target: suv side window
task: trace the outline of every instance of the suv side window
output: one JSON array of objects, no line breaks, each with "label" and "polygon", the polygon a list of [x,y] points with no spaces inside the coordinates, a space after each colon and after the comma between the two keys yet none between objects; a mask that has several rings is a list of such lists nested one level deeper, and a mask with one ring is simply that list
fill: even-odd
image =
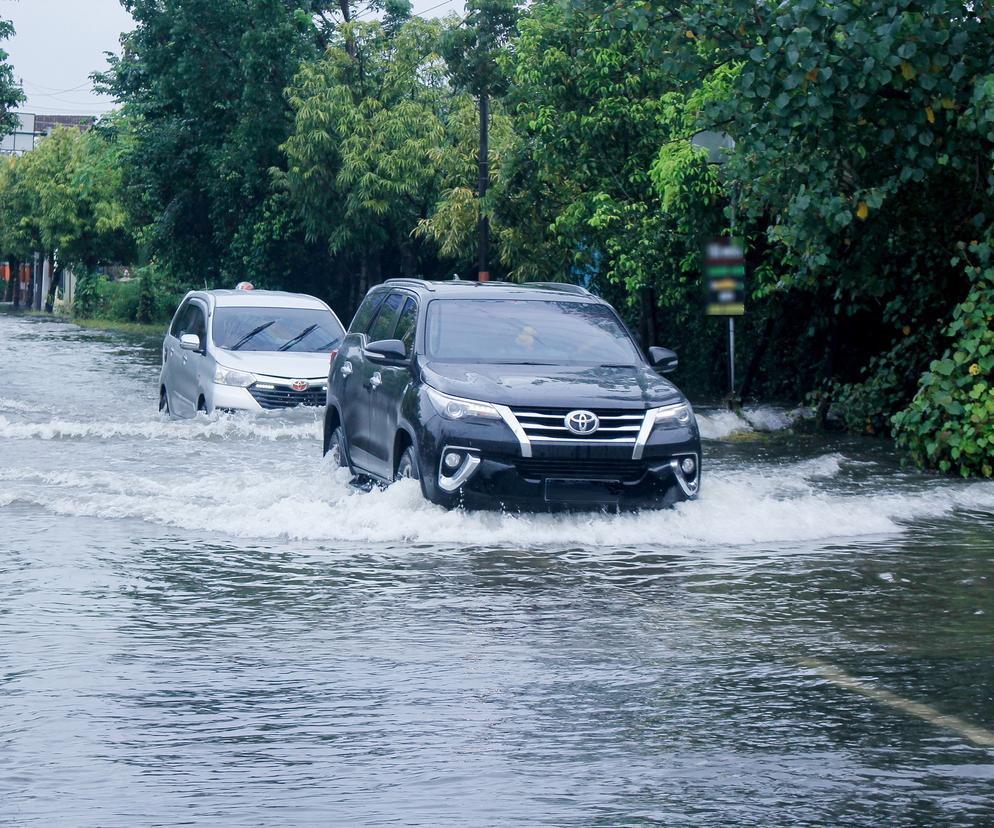
[{"label": "suv side window", "polygon": [[396,293],[391,293],[380,307],[379,311],[368,332],[369,341],[375,341],[391,337],[396,326],[400,311],[406,297],[402,294]]},{"label": "suv side window", "polygon": [[353,319],[348,332],[350,333],[365,333],[370,323],[386,296],[386,292],[379,292],[379,293],[368,295],[361,304]]},{"label": "suv side window", "polygon": [[417,324],[418,309],[416,301],[412,298],[408,298],[398,319],[394,333],[394,338],[403,342],[406,347],[408,355],[412,355]]},{"label": "suv side window", "polygon": [[190,300],[185,300],[176,313],[170,328],[170,335],[176,338],[180,337],[186,315],[190,306]]}]

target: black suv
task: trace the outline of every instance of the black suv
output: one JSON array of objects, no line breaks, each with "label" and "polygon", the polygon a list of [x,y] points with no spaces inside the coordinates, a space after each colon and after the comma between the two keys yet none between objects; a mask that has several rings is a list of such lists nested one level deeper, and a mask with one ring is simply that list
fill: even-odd
[{"label": "black suv", "polygon": [[332,353],[324,431],[324,453],[333,452],[355,474],[387,483],[402,476],[418,479],[426,499],[445,506],[527,508],[656,507],[696,497],[700,482],[700,437],[692,408],[679,389],[658,374],[676,369],[676,354],[663,348],[649,348],[650,366],[612,307],[580,287],[548,283],[442,282],[396,279],[373,288],[364,299],[339,350]]}]

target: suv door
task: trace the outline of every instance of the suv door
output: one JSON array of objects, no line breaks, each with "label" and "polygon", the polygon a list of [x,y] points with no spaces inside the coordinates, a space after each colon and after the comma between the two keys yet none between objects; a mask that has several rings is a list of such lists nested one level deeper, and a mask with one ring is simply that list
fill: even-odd
[{"label": "suv door", "polygon": [[392,456],[403,401],[411,381],[411,361],[413,356],[418,314],[418,304],[413,296],[402,294],[403,304],[392,331],[380,338],[401,340],[406,345],[407,355],[406,360],[375,362],[381,378],[381,385],[371,397],[369,435],[369,450],[376,467],[371,469],[385,479],[392,479],[396,470],[395,465],[398,459]]},{"label": "suv door", "polygon": [[363,349],[367,332],[387,294],[384,290],[367,295],[356,313],[342,346],[341,358],[335,362],[337,375],[330,376],[329,384],[338,403],[350,459],[354,466],[366,468],[367,453],[365,447],[368,441],[368,416],[369,390],[363,386],[362,378],[364,361]]},{"label": "suv door", "polygon": [[[350,359],[354,364],[354,372],[349,382],[354,382],[350,414],[352,430],[346,424],[346,432],[351,461],[356,465],[371,473],[391,479],[383,473],[382,462],[378,460],[373,447],[373,436],[370,429],[372,421],[371,414],[372,406],[380,404],[381,390],[383,382],[382,363],[369,359],[361,349],[355,360]],[[390,292],[382,302],[361,340],[361,346],[374,341],[391,338],[406,297],[398,292]]]}]

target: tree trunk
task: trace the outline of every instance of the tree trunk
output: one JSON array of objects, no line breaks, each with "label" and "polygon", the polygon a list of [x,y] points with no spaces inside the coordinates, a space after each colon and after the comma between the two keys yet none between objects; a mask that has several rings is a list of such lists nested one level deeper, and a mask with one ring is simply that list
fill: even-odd
[{"label": "tree trunk", "polygon": [[762,336],[755,348],[742,383],[739,395],[740,400],[744,400],[749,394],[751,387],[772,337],[776,318],[772,313],[767,317]]},{"label": "tree trunk", "polygon": [[20,286],[21,280],[21,261],[13,257],[10,261],[11,278],[13,286],[13,307],[16,311],[20,308],[21,298],[21,290]]},{"label": "tree trunk", "polygon": [[62,271],[64,266],[53,258],[51,268],[50,284],[47,298],[45,304],[45,310],[50,313],[54,312],[54,304],[59,283]]},{"label": "tree trunk", "polygon": [[27,306],[29,310],[34,309],[35,304],[36,282],[36,268],[33,262],[29,265],[30,271],[28,285]]}]

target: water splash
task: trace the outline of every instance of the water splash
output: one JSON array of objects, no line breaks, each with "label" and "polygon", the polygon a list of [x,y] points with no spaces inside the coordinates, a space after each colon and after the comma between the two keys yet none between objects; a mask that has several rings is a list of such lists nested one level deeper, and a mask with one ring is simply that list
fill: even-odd
[{"label": "water splash", "polygon": [[179,480],[95,472],[36,473],[26,469],[5,471],[0,477],[21,484],[4,488],[32,493],[19,496],[58,514],[145,521],[226,536],[393,545],[438,544],[460,548],[479,546],[617,548],[621,546],[674,549],[735,547],[902,533],[913,520],[944,515],[963,509],[994,511],[994,485],[986,483],[862,495],[840,493],[827,486],[847,461],[834,453],[796,463],[734,471],[720,471],[706,477],[701,499],[672,509],[618,515],[598,512],[558,515],[448,511],[424,501],[416,483],[410,480],[364,494],[348,486],[348,474],[319,459],[295,467],[293,474],[206,474],[193,489]]}]

